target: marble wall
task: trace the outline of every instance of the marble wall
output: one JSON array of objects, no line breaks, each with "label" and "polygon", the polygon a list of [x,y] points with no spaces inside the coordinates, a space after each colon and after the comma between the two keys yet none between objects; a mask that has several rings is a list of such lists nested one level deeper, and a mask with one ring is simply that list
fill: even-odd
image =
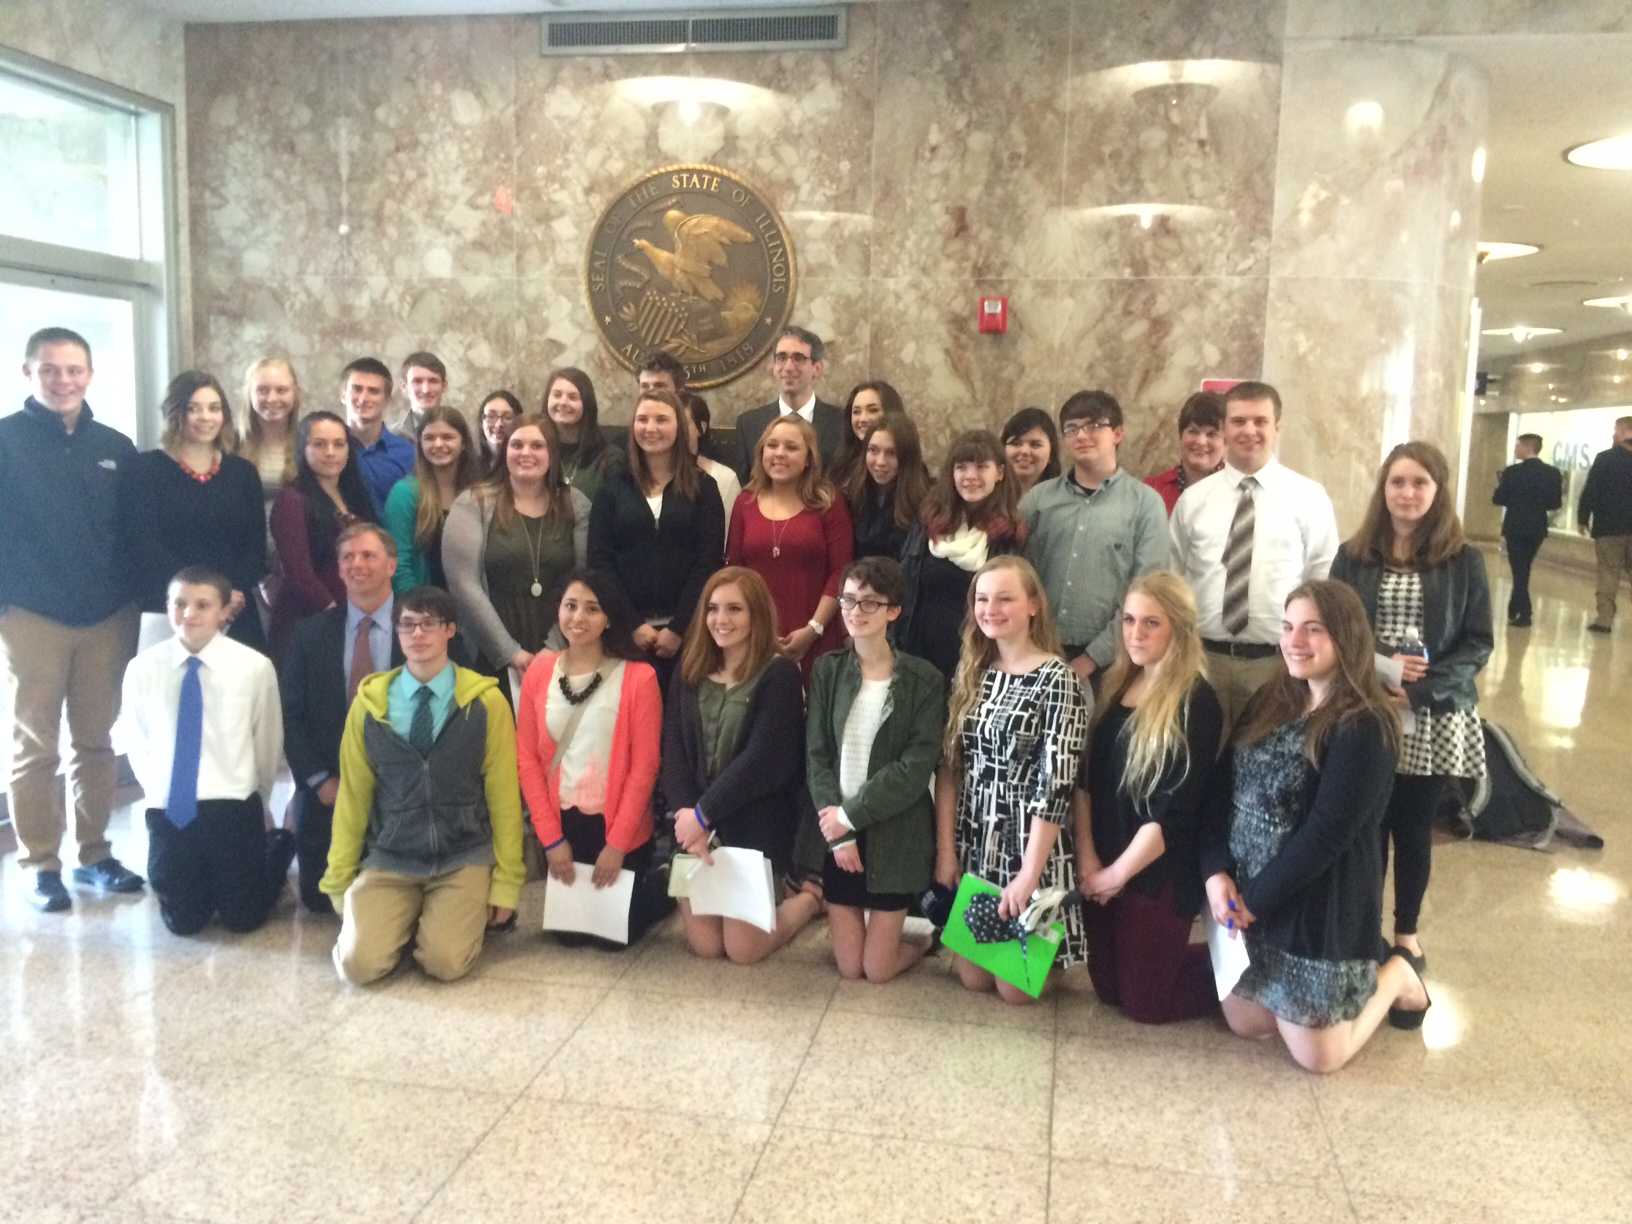
[{"label": "marble wall", "polygon": [[166,103],[176,108],[176,197],[180,299],[177,306],[182,336],[183,361],[191,351],[192,304],[190,298],[189,191],[184,42],[181,23],[159,17],[126,0],[5,0],[0,5],[0,44]]},{"label": "marble wall", "polygon": [[[1115,8],[1060,0],[908,0],[850,7],[848,47],[832,53],[543,58],[537,19],[513,17],[189,27],[187,45],[198,359],[229,379],[264,348],[290,350],[315,404],[329,401],[339,366],[363,350],[394,360],[424,345],[446,358],[457,400],[507,385],[535,401],[550,365],[577,362],[593,373],[609,420],[624,419],[632,379],[599,343],[584,305],[583,268],[589,228],[618,188],[648,168],[681,161],[713,161],[754,179],[777,204],[795,234],[799,271],[795,318],[830,338],[828,397],[871,375],[897,383],[935,450],[958,427],[998,423],[1023,403],[1052,407],[1082,385],[1115,390],[1130,412],[1126,464],[1141,472],[1170,462],[1172,413],[1203,375],[1256,376],[1262,365],[1273,213],[1285,0],[1155,0]],[[722,420],[770,396],[769,373],[756,371],[710,393]],[[976,334],[978,295],[1007,294],[1012,318],[1007,336]]]}]

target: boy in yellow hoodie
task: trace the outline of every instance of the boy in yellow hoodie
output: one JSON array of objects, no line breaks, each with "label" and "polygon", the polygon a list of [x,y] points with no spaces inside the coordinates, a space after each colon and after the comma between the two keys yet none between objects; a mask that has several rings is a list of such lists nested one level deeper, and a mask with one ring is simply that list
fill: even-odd
[{"label": "boy in yellow hoodie", "polygon": [[522,829],[513,714],[495,680],[451,663],[447,648],[457,629],[455,603],[445,591],[426,585],[408,593],[396,604],[396,627],[406,666],[365,678],[348,713],[340,749],[340,777],[328,863],[320,887],[343,917],[333,959],[342,979],[360,986],[392,972],[410,940],[422,970],[444,981],[466,974],[480,953],[486,930],[511,923],[523,880]]}]

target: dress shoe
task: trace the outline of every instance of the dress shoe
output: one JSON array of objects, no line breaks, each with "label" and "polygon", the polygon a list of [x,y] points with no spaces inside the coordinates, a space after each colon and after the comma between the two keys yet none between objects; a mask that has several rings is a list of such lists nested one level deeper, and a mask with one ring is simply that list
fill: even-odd
[{"label": "dress shoe", "polygon": [[1532,627],[1532,620],[1528,617],[1518,617],[1510,619],[1509,626],[1513,628],[1527,628]]},{"label": "dress shoe", "polygon": [[36,909],[48,913],[69,911],[72,905],[71,899],[63,884],[60,871],[39,870],[35,874],[34,888],[29,892],[29,901]]},{"label": "dress shoe", "polygon": [[144,879],[124,867],[116,858],[110,856],[93,865],[77,867],[73,870],[72,876],[75,883],[92,887],[104,893],[132,894],[142,891],[145,886]]},{"label": "dress shoe", "polygon": [[[1427,1012],[1432,1005],[1431,996],[1426,1004],[1421,1010],[1413,1010],[1391,1007],[1388,1012],[1387,1018],[1390,1025],[1398,1029],[1413,1031],[1421,1028]],[[1390,951],[1390,957],[1398,957],[1406,961],[1424,987],[1424,996],[1428,996],[1424,977],[1426,969],[1426,958],[1415,955],[1402,946],[1396,945]]]},{"label": "dress shoe", "polygon": [[1593,622],[1588,625],[1588,631],[1593,633],[1602,634],[1611,634],[1612,628],[1610,625],[1597,622]]}]

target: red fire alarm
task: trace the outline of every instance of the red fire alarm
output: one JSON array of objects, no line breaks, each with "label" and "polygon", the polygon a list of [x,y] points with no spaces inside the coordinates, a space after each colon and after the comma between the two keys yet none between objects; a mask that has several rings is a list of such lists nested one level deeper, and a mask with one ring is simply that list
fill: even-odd
[{"label": "red fire alarm", "polygon": [[1007,332],[1008,312],[1008,298],[1001,296],[981,296],[979,300],[978,329],[980,333],[1003,334]]}]

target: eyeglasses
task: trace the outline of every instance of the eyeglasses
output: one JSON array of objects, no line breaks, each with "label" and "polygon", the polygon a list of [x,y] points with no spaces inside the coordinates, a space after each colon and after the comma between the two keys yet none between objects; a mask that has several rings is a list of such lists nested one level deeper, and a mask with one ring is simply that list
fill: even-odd
[{"label": "eyeglasses", "polygon": [[793,352],[779,352],[774,354],[772,360],[775,365],[791,363],[797,366],[811,364],[812,359],[808,354]]},{"label": "eyeglasses", "polygon": [[1115,428],[1108,419],[1096,419],[1094,420],[1075,420],[1062,425],[1061,432],[1064,437],[1070,438],[1080,433]]},{"label": "eyeglasses", "polygon": [[858,610],[867,615],[872,615],[882,609],[895,606],[894,602],[870,598],[859,598],[846,594],[838,597],[837,602],[841,610],[848,612],[854,610]]},{"label": "eyeglasses", "polygon": [[493,424],[509,423],[515,419],[513,413],[505,412],[500,413],[496,412],[485,412],[481,415],[481,419],[484,423]]},{"label": "eyeglasses", "polygon": [[414,619],[405,617],[398,620],[396,628],[399,635],[406,637],[411,637],[417,632],[422,630],[427,633],[433,633],[449,624],[446,620],[434,617],[428,617],[421,619]]}]

